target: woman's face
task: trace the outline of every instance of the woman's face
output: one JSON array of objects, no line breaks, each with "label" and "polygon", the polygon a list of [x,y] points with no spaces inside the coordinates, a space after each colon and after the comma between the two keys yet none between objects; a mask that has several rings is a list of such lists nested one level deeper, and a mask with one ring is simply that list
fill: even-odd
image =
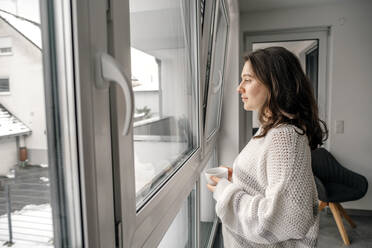
[{"label": "woman's face", "polygon": [[242,100],[244,104],[244,109],[248,111],[253,110],[259,111],[265,102],[268,96],[268,91],[264,84],[259,81],[254,75],[250,61],[247,61],[244,65],[241,76],[242,80],[238,87],[237,86],[237,91],[241,94]]}]

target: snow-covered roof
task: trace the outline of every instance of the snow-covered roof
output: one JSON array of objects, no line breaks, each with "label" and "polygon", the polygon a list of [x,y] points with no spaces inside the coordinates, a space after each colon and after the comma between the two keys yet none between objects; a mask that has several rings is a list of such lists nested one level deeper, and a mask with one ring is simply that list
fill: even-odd
[{"label": "snow-covered roof", "polygon": [[28,127],[11,113],[1,104],[0,105],[0,138],[2,138],[12,136],[16,136],[27,135],[31,133],[31,129]]},{"label": "snow-covered roof", "polygon": [[40,49],[42,48],[41,29],[39,24],[35,22],[0,9],[0,18],[10,25],[15,30]]}]

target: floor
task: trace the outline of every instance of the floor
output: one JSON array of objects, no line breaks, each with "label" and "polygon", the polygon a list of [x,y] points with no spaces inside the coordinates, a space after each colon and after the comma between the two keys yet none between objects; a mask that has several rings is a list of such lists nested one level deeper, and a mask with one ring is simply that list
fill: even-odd
[{"label": "floor", "polygon": [[[349,247],[343,244],[342,240],[333,217],[330,213],[330,211],[323,210],[320,214],[321,214],[320,223],[320,229],[318,239],[318,248],[337,248],[341,247],[358,248],[372,248],[372,216],[351,216],[352,219],[357,226],[354,230],[345,220],[344,223],[345,227],[351,243]],[[222,248],[223,239],[221,233],[221,228],[218,228],[217,234],[213,248]]]}]

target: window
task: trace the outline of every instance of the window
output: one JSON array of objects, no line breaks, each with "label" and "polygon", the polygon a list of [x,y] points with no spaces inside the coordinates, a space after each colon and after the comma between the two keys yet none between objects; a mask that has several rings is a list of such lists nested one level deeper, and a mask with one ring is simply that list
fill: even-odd
[{"label": "window", "polygon": [[3,55],[8,55],[12,53],[12,48],[10,47],[6,47],[4,48],[0,48],[0,54]]},{"label": "window", "polygon": [[[0,168],[0,243],[5,246],[14,247],[81,247],[82,243],[78,238],[81,226],[75,225],[80,219],[80,212],[79,201],[71,202],[78,198],[79,187],[78,174],[76,170],[77,160],[72,158],[76,152],[76,140],[70,138],[75,136],[70,129],[74,122],[74,113],[69,112],[74,108],[74,98],[72,90],[68,93],[62,89],[72,88],[73,82],[61,76],[66,68],[55,68],[57,61],[61,62],[68,51],[71,52],[66,56],[73,57],[70,49],[62,49],[58,53],[58,58],[48,55],[57,53],[48,49],[56,33],[66,26],[53,19],[53,32],[48,36],[48,25],[61,5],[67,1],[60,1],[51,8],[47,8],[48,1],[42,1],[43,8],[39,9],[39,0],[21,1],[0,1],[0,34],[6,36],[0,38],[0,55],[12,55],[12,57],[0,56],[0,74],[10,76],[0,78],[0,93],[10,92],[9,82],[11,77],[12,87],[12,94],[8,96],[0,96],[0,156],[2,161]],[[70,42],[60,38],[57,44],[51,45],[52,49],[56,49]],[[42,40],[42,32],[44,37],[43,49],[34,45],[33,39]],[[11,37],[17,40],[17,53],[12,54],[12,41]],[[27,19],[30,15],[39,17],[38,22],[31,22]],[[59,93],[54,89],[61,87]],[[46,17],[40,22],[40,16]],[[58,75],[51,75],[58,70]],[[68,104],[72,109],[66,110]]]},{"label": "window", "polygon": [[12,55],[12,41],[10,37],[0,37],[0,56],[3,55]]},{"label": "window", "polygon": [[189,195],[182,205],[177,215],[173,220],[167,231],[158,246],[158,248],[180,247],[187,248],[192,248],[196,247],[195,228],[195,194],[196,190],[194,188]]},{"label": "window", "polygon": [[[199,2],[186,0],[172,1],[129,1],[129,12],[125,1],[113,1],[113,18],[119,18],[115,21],[121,25],[112,25],[112,41],[107,44],[113,44],[112,54],[119,63],[123,65],[122,69],[127,77],[123,95],[120,88],[115,85],[110,91],[116,98],[112,108],[111,119],[114,127],[112,133],[112,144],[114,165],[115,209],[115,220],[122,225],[116,229],[123,230],[124,242],[140,247],[156,247],[166,229],[180,207],[176,202],[183,202],[196,182],[195,168],[200,166],[201,144],[201,132],[200,89],[198,69]],[[123,118],[129,114],[135,114],[138,119],[134,120],[128,135],[122,135]],[[130,30],[130,35],[123,34],[123,30]],[[132,104],[134,108],[126,108]],[[132,89],[127,91],[127,85]],[[127,100],[128,105],[122,104]],[[121,12],[117,6],[122,7]]]},{"label": "window", "polygon": [[194,13],[190,11],[190,1],[167,1],[159,3],[149,0],[140,2],[134,0],[130,2],[130,13],[132,84],[135,99],[134,132],[135,180],[137,208],[141,207],[151,196],[155,189],[161,186],[162,182],[176,170],[198,147],[198,86],[195,73],[195,33],[196,26],[192,25]]},{"label": "window", "polygon": [[[176,1],[128,1],[115,1],[111,3],[107,12],[102,2],[82,0],[77,5],[87,16],[78,14],[75,18],[77,24],[79,48],[85,48],[87,43],[91,45],[90,49],[81,49],[78,62],[81,78],[77,87],[80,91],[77,98],[83,107],[80,114],[83,139],[81,143],[84,156],[83,173],[90,177],[85,182],[83,190],[95,195],[84,202],[87,207],[86,219],[89,238],[86,243],[102,246],[120,246],[121,242],[136,247],[155,247],[172,241],[172,234],[164,235],[174,219],[176,222],[170,232],[178,234],[188,229],[189,210],[181,207],[181,203],[186,199],[199,176],[201,169],[205,164],[200,162],[202,155],[202,122],[199,74],[199,54],[200,2],[184,0]],[[99,63],[96,71],[86,66],[97,53]],[[194,247],[192,238],[178,239],[182,245]],[[95,72],[101,76],[96,78],[96,87],[92,87],[92,76]],[[101,87],[100,78],[106,79],[108,87]],[[91,21],[88,35],[83,24]],[[181,217],[173,219],[179,210]],[[187,238],[194,232],[187,231]],[[89,10],[83,8],[88,4]],[[100,232],[102,225],[104,232]]]},{"label": "window", "polygon": [[205,94],[208,94],[207,99],[207,107],[205,121],[205,134],[208,139],[212,136],[214,132],[218,129],[220,120],[223,86],[223,79],[225,64],[225,59],[227,43],[228,25],[227,17],[224,6],[223,1],[217,1],[217,4],[214,24],[212,26],[215,30],[213,35],[212,50],[212,54],[208,54],[211,60],[210,65],[210,71],[207,67],[207,82]]},{"label": "window", "polygon": [[9,80],[9,78],[0,78],[0,93],[10,93]]}]

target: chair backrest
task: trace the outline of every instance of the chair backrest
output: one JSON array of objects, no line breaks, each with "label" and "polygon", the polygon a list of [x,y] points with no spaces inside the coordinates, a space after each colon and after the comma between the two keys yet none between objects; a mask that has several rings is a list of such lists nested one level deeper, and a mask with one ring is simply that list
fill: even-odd
[{"label": "chair backrest", "polygon": [[322,182],[327,182],[334,181],[335,177],[334,175],[336,171],[335,167],[340,165],[339,164],[336,159],[334,159],[332,155],[324,148],[318,148],[316,149],[311,151],[312,168],[314,175],[318,177]]},{"label": "chair backrest", "polygon": [[357,188],[364,192],[368,189],[368,183],[367,179],[363,176],[344,167],[335,159],[333,155],[324,148],[317,148],[311,152],[312,158],[312,168],[314,175],[320,179],[323,184],[330,183],[338,183],[346,185],[355,188]]}]

